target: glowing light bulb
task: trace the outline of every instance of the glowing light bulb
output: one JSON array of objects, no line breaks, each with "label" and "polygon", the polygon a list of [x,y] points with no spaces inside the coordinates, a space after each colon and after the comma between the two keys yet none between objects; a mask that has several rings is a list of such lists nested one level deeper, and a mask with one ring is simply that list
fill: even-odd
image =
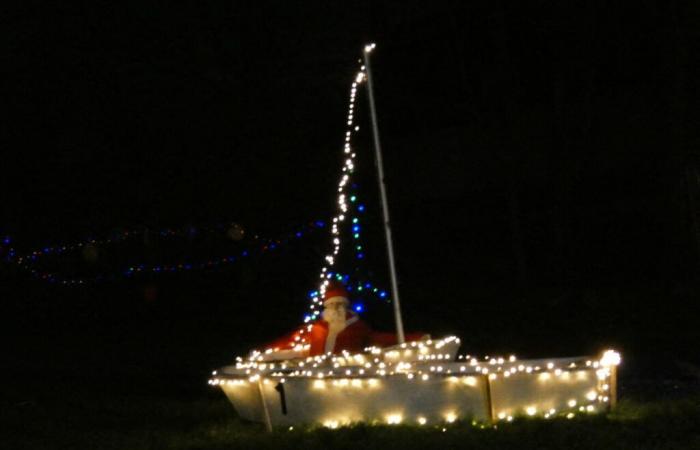
[{"label": "glowing light bulb", "polygon": [[600,361],[600,365],[604,367],[618,366],[621,362],[621,357],[619,353],[613,350],[605,351]]},{"label": "glowing light bulb", "polygon": [[399,424],[402,422],[403,418],[401,414],[391,414],[386,417],[387,424]]}]

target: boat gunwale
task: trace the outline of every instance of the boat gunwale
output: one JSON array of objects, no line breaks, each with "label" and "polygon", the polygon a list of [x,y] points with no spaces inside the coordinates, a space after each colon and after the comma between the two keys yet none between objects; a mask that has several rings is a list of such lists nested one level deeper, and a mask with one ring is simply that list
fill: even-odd
[{"label": "boat gunwale", "polygon": [[[483,376],[494,374],[501,376],[507,371],[520,366],[527,366],[531,368],[530,372],[519,370],[508,376],[538,374],[555,370],[566,372],[585,370],[598,370],[601,365],[594,364],[600,358],[588,356],[577,356],[575,357],[524,359],[508,360],[501,363],[492,364],[487,360],[480,360],[476,365],[467,360],[463,362],[455,361],[448,362],[431,360],[411,362],[411,368],[403,368],[398,371],[391,371],[388,366],[385,374],[370,373],[360,374],[329,373],[322,376],[305,374],[306,370],[297,367],[265,369],[247,368],[237,368],[231,365],[220,368],[213,374],[213,378],[230,380],[247,379],[256,375],[266,378],[281,378],[288,377],[292,379],[366,379],[396,377],[400,376],[404,377],[409,374],[427,374],[432,377]],[[325,366],[332,370],[350,370],[367,369],[363,366],[343,366],[337,367]],[[422,370],[438,364],[443,370]],[[491,370],[492,366],[502,370]],[[317,372],[321,367],[313,367]],[[482,368],[489,369],[485,374]]]}]

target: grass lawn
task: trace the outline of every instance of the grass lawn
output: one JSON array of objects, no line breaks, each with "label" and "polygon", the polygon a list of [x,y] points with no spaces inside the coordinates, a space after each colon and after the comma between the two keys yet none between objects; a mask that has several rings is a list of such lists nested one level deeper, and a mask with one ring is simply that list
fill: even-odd
[{"label": "grass lawn", "polygon": [[67,383],[38,377],[36,385],[26,384],[20,389],[3,388],[0,409],[0,448],[11,450],[34,449],[228,449],[238,448],[315,449],[341,448],[356,449],[486,448],[491,449],[700,449],[700,394],[642,400],[643,396],[623,398],[615,411],[609,414],[568,419],[520,419],[493,427],[474,426],[470,423],[456,423],[444,426],[376,426],[363,424],[332,430],[317,427],[277,430],[267,434],[262,425],[241,422],[222,393],[215,389],[200,391],[179,391],[175,388],[144,390],[138,393],[124,389],[111,389],[107,380],[104,385]]}]

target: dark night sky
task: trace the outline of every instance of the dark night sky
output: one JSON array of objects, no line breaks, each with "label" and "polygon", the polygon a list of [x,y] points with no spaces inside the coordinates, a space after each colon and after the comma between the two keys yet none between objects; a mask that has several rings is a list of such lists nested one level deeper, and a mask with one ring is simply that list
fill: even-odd
[{"label": "dark night sky", "polygon": [[[160,227],[235,221],[253,231],[274,235],[304,221],[329,217],[334,200],[333,187],[339,169],[348,89],[362,45],[369,40],[377,42],[373,68],[398,257],[410,314],[436,314],[437,305],[409,306],[423,295],[436,295],[447,305],[460,305],[463,288],[514,289],[509,301],[516,302],[526,290],[570,285],[582,290],[633,285],[677,286],[693,282],[699,266],[693,227],[700,190],[697,181],[698,65],[700,6],[678,1],[600,2],[486,1],[464,2],[329,2],[211,2],[169,7],[152,2],[77,2],[53,5],[23,3],[3,17],[2,88],[3,206],[0,225],[23,249],[105,233],[120,227]],[[437,321],[442,328],[467,328],[444,317]],[[371,167],[371,148],[366,146],[360,160]],[[318,263],[307,254],[305,261],[313,277]],[[284,284],[284,269],[278,269],[274,286]],[[358,180],[374,190],[374,178]],[[459,306],[476,315],[478,307]],[[275,265],[289,266],[282,255]]]}]

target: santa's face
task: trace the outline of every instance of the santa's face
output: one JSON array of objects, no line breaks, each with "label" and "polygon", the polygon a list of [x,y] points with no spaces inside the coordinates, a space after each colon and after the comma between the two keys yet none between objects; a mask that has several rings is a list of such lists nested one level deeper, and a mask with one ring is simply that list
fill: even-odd
[{"label": "santa's face", "polygon": [[337,324],[345,322],[346,318],[346,306],[344,302],[332,302],[325,305],[322,315],[323,319],[328,322]]}]

